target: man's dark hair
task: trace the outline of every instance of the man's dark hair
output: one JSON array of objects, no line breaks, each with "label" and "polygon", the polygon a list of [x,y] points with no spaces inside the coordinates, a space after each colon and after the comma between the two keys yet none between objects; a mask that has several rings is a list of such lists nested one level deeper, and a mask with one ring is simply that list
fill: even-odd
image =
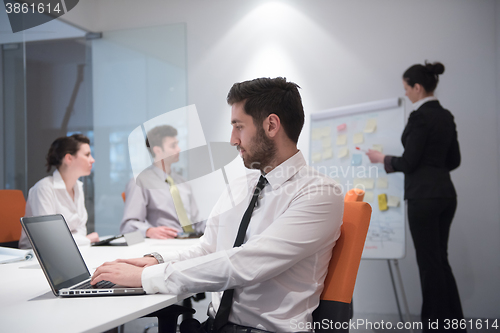
[{"label": "man's dark hair", "polygon": [[146,143],[146,147],[148,147],[151,154],[154,158],[154,153],[152,148],[156,146],[163,148],[163,141],[165,137],[176,137],[178,133],[176,129],[169,125],[162,125],[152,128],[147,134]]},{"label": "man's dark hair", "polygon": [[252,117],[255,125],[260,128],[265,118],[271,114],[275,114],[279,117],[286,134],[293,142],[297,143],[301,131],[304,123],[304,112],[301,97],[298,90],[299,86],[292,82],[287,82],[286,78],[278,77],[273,79],[269,78],[261,78],[234,84],[230,90],[227,97],[227,101],[229,105],[241,102],[244,102],[244,112]]}]

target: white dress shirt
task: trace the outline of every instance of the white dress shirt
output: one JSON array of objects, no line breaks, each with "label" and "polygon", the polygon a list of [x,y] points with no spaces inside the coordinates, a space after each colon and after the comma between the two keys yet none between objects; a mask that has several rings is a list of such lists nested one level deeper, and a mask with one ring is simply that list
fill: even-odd
[{"label": "white dress shirt", "polygon": [[[29,191],[26,206],[25,217],[59,214],[63,215],[75,240],[78,245],[90,245],[90,240],[86,237],[87,233],[86,225],[88,217],[84,201],[83,183],[78,180],[74,186],[74,200],[70,197],[65,184],[57,168],[51,176],[47,176],[36,183]],[[19,248],[32,248],[23,229],[19,244]]]},{"label": "white dress shirt", "polygon": [[437,100],[438,99],[434,96],[430,96],[423,98],[412,104],[413,110],[417,110],[425,103],[431,101]]},{"label": "white dress shirt", "polygon": [[[170,191],[170,186],[165,181],[167,174],[162,170],[153,165],[145,169],[137,178],[137,180],[131,179],[126,187],[126,198],[124,212],[120,228],[120,233],[127,233],[139,230],[145,238],[146,236],[146,230],[152,227],[165,226],[173,228],[182,233],[182,228],[180,224],[172,197]],[[171,176],[176,184],[183,204],[188,217],[193,224],[193,228],[198,232],[204,232],[205,221],[200,221],[198,208],[194,199],[191,188],[183,178],[172,172]]]},{"label": "white dress shirt", "polygon": [[142,284],[147,293],[160,293],[182,294],[193,292],[211,291],[213,307],[218,310],[223,289],[235,289],[229,322],[276,332],[290,332],[292,319],[296,323],[312,322],[312,313],[318,305],[333,247],[340,234],[343,212],[343,192],[333,180],[308,167],[302,153],[298,152],[266,175],[268,182],[252,215],[243,246],[232,248],[242,217],[250,201],[260,175],[256,171],[236,184],[231,184],[232,196],[243,196],[244,200],[233,200],[239,203],[232,209],[227,209],[229,199],[227,193],[222,195],[209,217],[205,233],[198,244],[184,251],[161,253],[167,263],[146,267],[142,274]]}]

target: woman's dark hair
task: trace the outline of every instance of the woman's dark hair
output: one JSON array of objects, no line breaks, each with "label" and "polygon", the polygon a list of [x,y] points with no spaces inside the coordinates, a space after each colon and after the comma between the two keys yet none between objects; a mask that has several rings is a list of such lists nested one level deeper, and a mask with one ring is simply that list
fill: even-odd
[{"label": "woman's dark hair", "polygon": [[292,82],[287,82],[286,78],[278,77],[273,79],[269,78],[261,78],[234,84],[228,93],[227,100],[228,104],[231,105],[244,101],[244,110],[246,114],[252,116],[254,124],[261,129],[263,120],[271,114],[275,114],[278,116],[286,134],[296,144],[304,123],[304,112],[301,97],[298,90],[299,86]]},{"label": "woman's dark hair", "polygon": [[66,154],[76,155],[76,154],[80,148],[81,144],[90,144],[89,138],[81,134],[72,134],[74,135],[64,137],[60,137],[55,140],[51,145],[47,154],[46,158],[47,164],[47,172],[50,172],[52,165],[59,169]]},{"label": "woman's dark hair", "polygon": [[404,72],[403,78],[409,86],[414,87],[414,85],[418,83],[424,88],[426,92],[430,93],[435,90],[439,80],[439,75],[443,74],[445,69],[444,65],[440,62],[436,62],[431,64],[426,61],[425,65],[417,64],[413,65]]}]

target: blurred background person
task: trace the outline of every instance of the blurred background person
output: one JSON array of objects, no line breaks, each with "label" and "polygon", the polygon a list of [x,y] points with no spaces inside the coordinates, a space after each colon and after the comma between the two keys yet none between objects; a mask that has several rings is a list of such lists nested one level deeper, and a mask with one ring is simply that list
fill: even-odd
[{"label": "blurred background person", "polygon": [[[163,239],[175,238],[180,233],[200,233],[204,231],[205,221],[199,222],[199,212],[190,187],[181,176],[172,171],[171,165],[179,161],[180,148],[176,129],[169,125],[161,125],[150,130],[147,134],[146,144],[154,160],[154,164],[147,168],[135,179],[131,179],[126,187],[124,213],[120,229],[120,233],[127,233],[139,230],[144,237]],[[181,187],[176,185],[183,183]]]},{"label": "blurred background person", "polygon": [[372,163],[383,163],[387,173],[396,172],[403,172],[405,176],[405,197],[407,201],[409,225],[416,252],[423,298],[421,317],[423,325],[423,332],[431,331],[427,324],[439,320],[439,329],[444,329],[445,320],[464,319],[458,289],[448,259],[447,247],[450,228],[457,206],[456,192],[449,173],[460,165],[461,158],[453,114],[441,106],[434,94],[440,76],[444,71],[444,65],[438,62],[432,64],[427,62],[423,65],[417,64],[407,69],[403,75],[403,84],[407,97],[413,104],[414,111],[411,113],[401,138],[404,149],[403,155],[399,157],[386,155],[371,149],[366,153]]},{"label": "blurred background person", "polygon": [[[100,239],[96,231],[87,235],[87,229],[86,225],[88,216],[84,201],[83,183],[77,179],[81,177],[90,175],[93,165],[95,161],[91,154],[90,141],[87,137],[81,134],[74,134],[70,136],[57,138],[51,145],[46,157],[48,173],[54,165],[55,169],[52,175],[44,178],[37,182],[29,191],[26,206],[25,217],[58,214],[63,215],[75,240],[78,245],[87,245]],[[19,248],[30,248],[31,245],[23,229],[19,243]]]}]

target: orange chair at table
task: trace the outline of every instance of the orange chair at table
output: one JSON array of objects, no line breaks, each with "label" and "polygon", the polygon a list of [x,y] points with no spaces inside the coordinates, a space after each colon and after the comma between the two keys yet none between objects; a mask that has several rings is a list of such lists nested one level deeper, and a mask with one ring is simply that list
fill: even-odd
[{"label": "orange chair at table", "polygon": [[363,201],[364,195],[365,195],[365,191],[360,189],[354,188],[353,188],[346,193],[344,200],[346,202],[359,201]]},{"label": "orange chair at table", "polygon": [[18,190],[0,190],[0,246],[12,247],[17,248],[21,233],[22,227],[19,219],[24,216],[26,203],[22,191]]},{"label": "orange chair at table", "polygon": [[368,203],[362,202],[345,201],[344,206],[344,210],[343,223],[341,227],[341,234],[333,250],[332,257],[330,261],[327,275],[324,284],[324,289],[321,296],[319,306],[313,313],[313,320],[315,327],[315,332],[349,332],[350,308],[357,274],[369,225],[372,209]]}]

